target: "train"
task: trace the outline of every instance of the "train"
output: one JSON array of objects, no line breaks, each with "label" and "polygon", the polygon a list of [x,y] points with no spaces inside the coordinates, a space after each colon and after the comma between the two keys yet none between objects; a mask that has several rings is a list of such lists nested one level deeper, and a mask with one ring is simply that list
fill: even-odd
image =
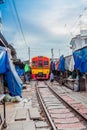
[{"label": "train", "polygon": [[32,79],[37,79],[35,80],[40,79],[49,79],[50,71],[50,58],[49,58],[45,56],[35,56],[37,57],[33,57],[31,60],[31,65],[32,75]]}]

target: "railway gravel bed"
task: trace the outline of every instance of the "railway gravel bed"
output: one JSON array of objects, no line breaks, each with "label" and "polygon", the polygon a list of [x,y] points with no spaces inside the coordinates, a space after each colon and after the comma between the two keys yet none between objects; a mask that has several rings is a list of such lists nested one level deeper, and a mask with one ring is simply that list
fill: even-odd
[{"label": "railway gravel bed", "polygon": [[[81,114],[77,113],[78,108],[80,108],[84,109],[84,113],[85,113],[85,109],[86,110],[82,104],[78,103],[70,97],[65,93],[70,93],[65,91],[61,88],[59,88],[59,89],[53,86],[52,89],[55,89],[51,91],[48,87],[44,82],[38,82],[37,87],[37,91],[43,106],[45,110],[51,125],[53,128],[53,130],[71,130],[69,129],[74,130],[87,130],[87,124],[86,119],[81,116]],[[76,110],[72,109],[73,108],[69,106],[72,104],[73,104],[73,107],[77,109]],[[56,96],[58,95],[64,100],[62,100],[58,97]],[[52,91],[56,92],[56,95],[52,92]],[[65,103],[66,101],[67,103],[67,104]],[[69,102],[70,104],[70,105],[68,104]],[[78,110],[81,111],[81,109]]]},{"label": "railway gravel bed", "polygon": [[[57,97],[58,96],[64,101],[71,107],[79,114],[81,115],[79,116],[82,116],[87,122],[87,107],[83,104],[81,104],[83,103],[78,101],[80,100],[77,100],[71,96],[72,94],[67,91],[64,87],[62,87],[62,91],[61,92],[61,87],[59,86],[54,85],[54,86],[49,88],[52,90],[55,94],[56,92]],[[73,94],[73,96],[74,96],[74,95]]]}]

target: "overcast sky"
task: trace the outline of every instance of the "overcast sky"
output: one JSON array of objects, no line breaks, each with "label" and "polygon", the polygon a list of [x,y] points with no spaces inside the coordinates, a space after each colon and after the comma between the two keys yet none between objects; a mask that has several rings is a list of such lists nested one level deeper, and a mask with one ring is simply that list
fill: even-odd
[{"label": "overcast sky", "polygon": [[70,54],[71,50],[69,49],[69,45],[71,38],[75,36],[77,34],[79,34],[80,30],[84,24],[86,28],[87,10],[86,12],[87,6],[87,0],[5,0],[5,3],[0,5],[1,12],[2,18],[2,32],[7,41],[13,45],[16,49],[18,58],[22,60],[26,60],[29,58],[28,51],[28,47],[30,47],[30,55],[31,59],[34,56],[38,55],[42,55],[50,57],[52,56],[51,52],[51,48],[53,48],[54,56],[54,57],[58,57],[63,54],[65,56]]}]

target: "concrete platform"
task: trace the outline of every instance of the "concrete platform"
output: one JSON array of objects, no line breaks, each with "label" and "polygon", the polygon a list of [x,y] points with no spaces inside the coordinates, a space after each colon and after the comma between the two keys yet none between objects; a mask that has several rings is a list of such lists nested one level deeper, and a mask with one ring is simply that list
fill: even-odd
[{"label": "concrete platform", "polygon": [[14,122],[9,125],[7,129],[6,127],[6,130],[36,130],[35,127],[35,125],[33,121],[26,121],[28,122],[24,121],[17,121],[19,122]]},{"label": "concrete platform", "polygon": [[32,120],[37,120],[35,119],[40,120],[41,120],[41,116],[39,111],[38,108],[30,108],[29,111],[31,121]]}]

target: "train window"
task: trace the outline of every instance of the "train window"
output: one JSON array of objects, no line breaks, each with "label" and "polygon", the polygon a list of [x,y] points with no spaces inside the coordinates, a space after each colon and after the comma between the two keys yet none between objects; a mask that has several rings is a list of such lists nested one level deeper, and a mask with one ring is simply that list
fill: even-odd
[{"label": "train window", "polygon": [[38,67],[42,67],[43,66],[42,61],[43,60],[39,60],[38,63]]},{"label": "train window", "polygon": [[44,66],[48,66],[48,61],[44,61]]},{"label": "train window", "polygon": [[37,66],[37,61],[33,61],[32,64],[32,66]]}]

